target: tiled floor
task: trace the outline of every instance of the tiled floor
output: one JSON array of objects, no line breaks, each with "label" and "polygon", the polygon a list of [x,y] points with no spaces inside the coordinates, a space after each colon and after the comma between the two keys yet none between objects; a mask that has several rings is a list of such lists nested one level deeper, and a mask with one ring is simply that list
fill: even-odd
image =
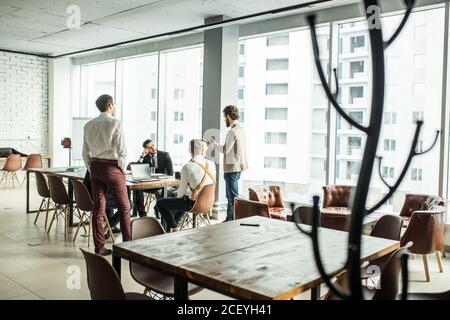
[{"label": "tiled floor", "polygon": [[[25,214],[25,187],[20,190],[0,190],[0,299],[89,299],[89,293],[87,288],[85,263],[79,248],[88,249],[86,238],[79,236],[75,244],[71,240],[65,241],[63,236],[62,221],[47,235],[44,230],[44,220],[40,218],[36,226],[33,222],[36,214]],[[444,259],[445,272],[439,274],[435,258],[430,255],[431,283],[424,282],[422,259],[418,258],[410,261],[411,280],[410,291],[441,291],[450,289],[450,259]],[[127,263],[123,261],[122,272],[122,282],[126,291],[142,292],[143,288],[132,280],[129,274]],[[191,298],[193,299],[229,299],[224,296],[208,290],[204,290]],[[35,209],[39,204],[39,198],[33,189],[31,206]],[[309,299],[309,291],[298,297],[298,299]],[[72,277],[79,271],[80,278]],[[79,278],[79,288],[77,288],[77,282]],[[111,247],[111,241],[107,245]]]}]

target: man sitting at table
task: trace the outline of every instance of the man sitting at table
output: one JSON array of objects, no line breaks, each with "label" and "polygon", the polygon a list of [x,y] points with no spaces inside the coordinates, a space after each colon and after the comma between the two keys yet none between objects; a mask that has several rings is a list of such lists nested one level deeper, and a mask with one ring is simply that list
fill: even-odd
[{"label": "man sitting at table", "polygon": [[194,206],[195,201],[203,187],[207,185],[216,183],[215,163],[204,157],[207,149],[207,143],[202,139],[195,139],[190,141],[190,146],[191,160],[183,166],[181,173],[181,179],[177,194],[178,198],[164,198],[157,201],[156,205],[161,215],[161,222],[166,231],[169,233],[171,228],[176,228],[183,215]]},{"label": "man sitting at table", "polygon": [[[169,153],[157,149],[156,144],[150,139],[148,139],[143,142],[143,147],[144,149],[137,163],[148,163],[150,167],[155,167],[155,173],[164,174],[171,176],[174,174],[172,161]],[[145,209],[144,199],[144,191],[140,190],[134,190],[134,204],[137,208],[140,217],[144,217],[147,213]],[[157,200],[158,199],[162,198],[162,189],[151,189],[145,191],[145,192],[154,194]],[[155,206],[155,216],[159,219],[159,213]]]}]

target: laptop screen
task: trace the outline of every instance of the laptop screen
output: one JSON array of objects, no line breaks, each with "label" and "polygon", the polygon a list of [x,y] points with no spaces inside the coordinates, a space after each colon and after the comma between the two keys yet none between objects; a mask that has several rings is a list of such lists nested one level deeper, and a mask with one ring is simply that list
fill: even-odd
[{"label": "laptop screen", "polygon": [[146,179],[151,178],[150,167],[148,164],[133,164],[130,166],[131,170],[132,178],[133,180],[140,179]]}]

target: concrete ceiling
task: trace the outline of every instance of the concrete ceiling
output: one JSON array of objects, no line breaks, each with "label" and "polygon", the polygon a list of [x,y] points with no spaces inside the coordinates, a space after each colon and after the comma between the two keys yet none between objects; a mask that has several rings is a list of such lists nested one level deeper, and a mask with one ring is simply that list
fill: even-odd
[{"label": "concrete ceiling", "polygon": [[[202,25],[205,18],[220,15],[224,15],[234,18],[289,6],[311,2],[311,0],[0,0],[0,49],[4,49],[49,55],[57,55],[145,37],[196,26]],[[67,11],[70,5],[76,5],[80,9],[81,29],[68,28],[68,20],[72,13]]]}]

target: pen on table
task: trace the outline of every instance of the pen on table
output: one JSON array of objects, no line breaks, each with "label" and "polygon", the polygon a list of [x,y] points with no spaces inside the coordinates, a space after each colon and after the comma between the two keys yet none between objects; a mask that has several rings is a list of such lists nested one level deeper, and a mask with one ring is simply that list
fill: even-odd
[{"label": "pen on table", "polygon": [[244,223],[240,223],[241,226],[251,226],[258,227],[261,225],[257,224],[252,224]]}]

